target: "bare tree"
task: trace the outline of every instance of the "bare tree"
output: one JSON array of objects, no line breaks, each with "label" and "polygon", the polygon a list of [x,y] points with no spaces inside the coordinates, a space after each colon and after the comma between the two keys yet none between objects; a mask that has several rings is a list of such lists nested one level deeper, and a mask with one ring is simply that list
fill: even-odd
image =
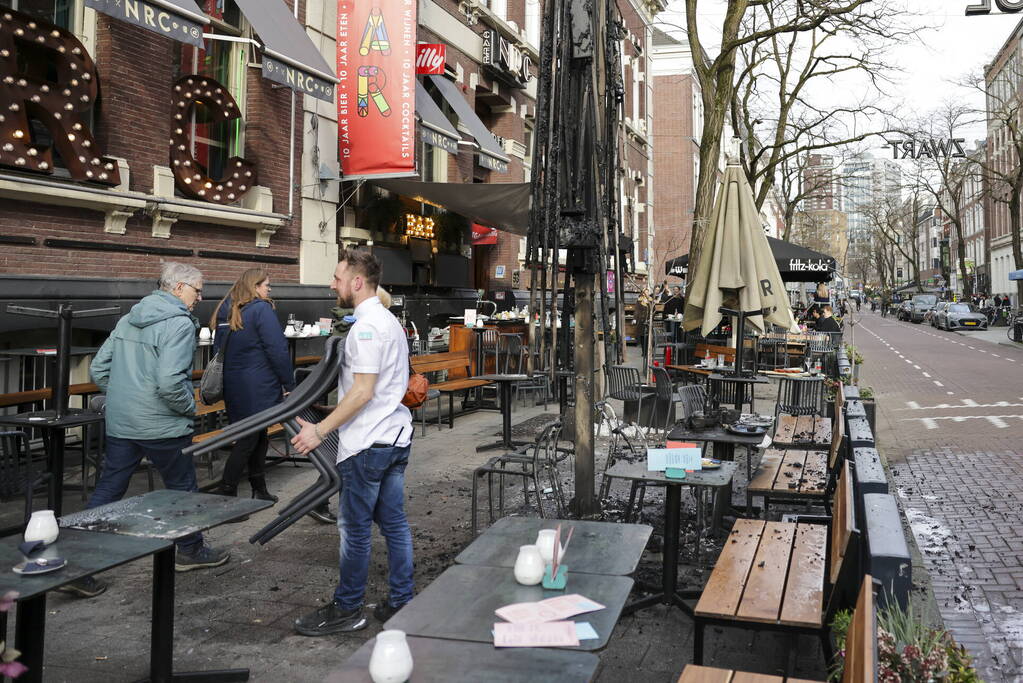
[{"label": "bare tree", "polygon": [[966,193],[966,189],[979,170],[980,160],[976,155],[958,156],[954,142],[958,131],[977,121],[977,113],[969,107],[949,100],[910,129],[916,129],[914,137],[919,146],[918,157],[910,167],[911,177],[926,193],[953,228],[956,238],[956,262],[964,289],[964,294],[968,297],[973,295],[972,277],[967,267],[964,225],[967,204],[972,200]]},{"label": "bare tree", "polygon": [[[735,98],[736,70],[740,50],[758,42],[791,34],[812,32],[819,29],[852,35],[872,31],[877,36],[891,35],[895,28],[883,25],[899,3],[889,0],[728,0],[722,21],[720,51],[714,59],[707,57],[697,18],[701,4],[699,0],[685,0],[687,31],[694,62],[694,70],[700,85],[704,111],[700,153],[700,166],[695,203],[695,219],[692,234],[690,253],[694,268],[699,260],[705,221],[711,214],[723,127]],[[761,12],[765,16],[780,17],[775,23],[757,22],[752,26],[744,21],[750,12]]]},{"label": "bare tree", "polygon": [[878,272],[885,272],[887,277],[893,281],[899,255],[905,260],[912,273],[912,280],[920,288],[920,234],[918,218],[921,211],[923,192],[918,185],[914,185],[908,197],[904,199],[888,196],[876,200],[870,204],[861,208],[866,216],[871,230],[878,259]]},{"label": "bare tree", "polygon": [[[740,47],[740,69],[736,81],[731,109],[732,128],[742,140],[742,163],[759,208],[770,195],[782,166],[787,160],[814,153],[833,154],[844,148],[888,133],[888,126],[876,124],[892,117],[880,104],[892,88],[896,71],[888,54],[890,48],[914,36],[919,30],[901,21],[904,13],[894,6],[881,6],[875,14],[856,22],[828,22],[810,31],[765,35]],[[742,31],[755,35],[759,28],[771,28],[794,18],[799,6],[780,1],[747,15]],[[870,86],[856,90],[865,94],[846,102],[836,95],[834,86],[838,78],[848,83],[860,78]]]}]

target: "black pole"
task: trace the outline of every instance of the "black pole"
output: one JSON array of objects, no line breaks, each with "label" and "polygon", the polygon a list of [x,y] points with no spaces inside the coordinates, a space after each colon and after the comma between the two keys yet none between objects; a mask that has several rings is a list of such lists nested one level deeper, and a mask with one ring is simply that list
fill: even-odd
[{"label": "black pole", "polygon": [[64,417],[68,409],[69,395],[71,340],[73,309],[72,304],[60,304],[58,308],[58,337],[56,363],[56,374],[53,382],[52,399],[54,403],[55,415],[58,419]]}]

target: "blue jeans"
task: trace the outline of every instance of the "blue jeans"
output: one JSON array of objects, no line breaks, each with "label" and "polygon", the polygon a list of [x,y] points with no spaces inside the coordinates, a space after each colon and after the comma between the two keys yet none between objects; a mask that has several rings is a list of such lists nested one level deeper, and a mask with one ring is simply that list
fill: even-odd
[{"label": "blue jeans", "polygon": [[413,598],[413,555],[411,533],[404,509],[404,474],[409,458],[410,446],[367,449],[341,462],[338,466],[342,481],[338,520],[340,543],[340,580],[333,599],[346,611],[363,605],[370,557],[372,524],[376,522],[387,543],[389,566],[389,603],[398,608]]},{"label": "blue jeans", "polygon": [[[150,440],[137,440],[106,436],[106,452],[99,481],[86,507],[90,509],[122,499],[128,487],[132,476],[144,456],[151,464],[157,468],[166,487],[172,490],[194,492],[198,490],[196,474],[193,459],[182,454],[182,450],[191,444],[192,436]],[[179,550],[191,554],[200,547],[204,539],[200,532],[176,540]]]}]

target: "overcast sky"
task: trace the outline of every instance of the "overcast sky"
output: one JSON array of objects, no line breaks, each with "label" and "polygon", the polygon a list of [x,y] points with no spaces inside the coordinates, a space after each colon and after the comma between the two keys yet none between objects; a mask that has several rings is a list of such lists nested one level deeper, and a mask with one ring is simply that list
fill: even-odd
[{"label": "overcast sky", "polygon": [[[992,59],[1014,28],[1023,17],[1023,13],[965,17],[965,7],[975,0],[901,0],[909,10],[919,15],[914,21],[914,25],[927,28],[917,41],[897,47],[893,53],[895,61],[906,71],[897,91],[907,100],[899,108],[908,107],[921,114],[941,105],[944,100],[953,97],[959,102],[968,101],[979,110],[984,107],[983,99],[977,92],[956,88],[954,83],[970,72],[979,70]],[[727,0],[699,0],[699,13],[702,37],[707,50],[714,57],[720,37],[720,25]],[[674,23],[681,26],[685,24],[683,0],[670,0],[668,11],[659,15],[655,21]],[[960,132],[971,147],[974,139],[984,136],[983,126]],[[679,30],[661,25],[665,31],[679,35]],[[881,148],[873,151],[878,156],[890,153]]]}]

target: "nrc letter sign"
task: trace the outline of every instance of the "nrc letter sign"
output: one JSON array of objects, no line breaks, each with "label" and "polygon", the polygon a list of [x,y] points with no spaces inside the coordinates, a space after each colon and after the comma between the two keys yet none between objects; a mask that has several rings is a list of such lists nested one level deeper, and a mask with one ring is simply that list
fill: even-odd
[{"label": "nrc letter sign", "polygon": [[201,25],[178,14],[170,12],[141,0],[86,0],[85,5],[90,8],[167,37],[201,48],[204,46]]}]

